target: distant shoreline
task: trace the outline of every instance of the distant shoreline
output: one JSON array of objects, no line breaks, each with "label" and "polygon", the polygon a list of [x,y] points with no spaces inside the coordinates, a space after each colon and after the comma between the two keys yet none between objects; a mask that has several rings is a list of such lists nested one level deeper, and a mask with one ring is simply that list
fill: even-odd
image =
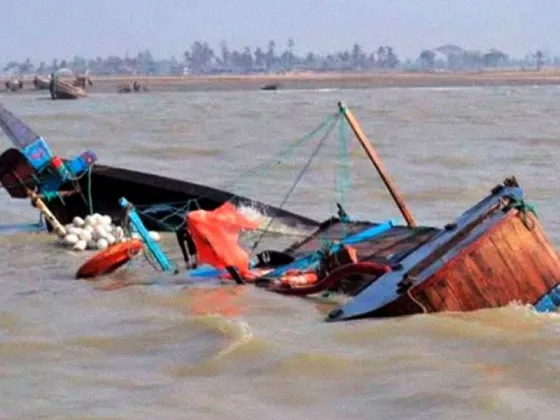
[{"label": "distant shoreline", "polygon": [[[217,90],[257,90],[266,85],[277,84],[279,89],[306,89],[339,88],[343,89],[385,87],[450,87],[550,85],[560,85],[560,70],[543,70],[539,71],[495,71],[473,72],[386,72],[364,73],[303,73],[281,74],[227,75],[175,76],[91,76],[94,85],[88,90],[92,93],[100,92],[107,93],[116,92],[120,84],[135,81],[146,84],[151,91],[194,91]],[[35,90],[32,83],[33,77],[24,77],[24,91]],[[10,78],[0,78],[3,87],[4,82]]]}]

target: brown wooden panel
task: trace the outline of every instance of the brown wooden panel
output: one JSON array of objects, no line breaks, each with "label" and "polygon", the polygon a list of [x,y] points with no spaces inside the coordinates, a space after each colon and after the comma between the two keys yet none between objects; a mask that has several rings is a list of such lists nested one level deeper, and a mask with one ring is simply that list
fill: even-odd
[{"label": "brown wooden panel", "polygon": [[430,305],[432,312],[437,312],[441,311],[444,304],[442,298],[439,294],[435,287],[429,287],[422,290],[418,290],[414,289],[412,293],[415,297],[421,294],[424,294],[426,298]]},{"label": "brown wooden panel", "polygon": [[530,280],[533,275],[530,268],[521,259],[515,256],[519,255],[524,251],[514,251],[514,246],[520,242],[516,240],[512,246],[511,236],[508,236],[506,231],[498,231],[493,237],[494,244],[509,268],[513,278],[517,278],[521,296],[535,296],[542,292],[542,287],[539,282],[535,284]]},{"label": "brown wooden panel", "polygon": [[[479,249],[471,255],[486,277],[486,287],[482,286],[484,291],[487,287],[496,286],[493,290],[494,296],[494,301],[492,306],[499,306],[504,305],[513,300],[518,300],[526,295],[523,285],[526,281],[523,276],[520,276],[518,271],[512,269],[511,261],[517,261],[519,255],[510,253],[506,254],[501,252],[497,242],[507,241],[507,238],[511,238],[515,233],[511,228],[511,224],[516,219],[512,217],[506,219],[500,224],[499,229],[494,230],[485,243],[484,247]],[[501,237],[500,241],[495,240]]]},{"label": "brown wooden panel", "polygon": [[439,311],[463,311],[462,307],[461,298],[454,293],[453,289],[449,287],[449,284],[457,280],[454,275],[454,272],[440,270],[436,275],[432,276],[429,281],[423,284],[423,290],[432,290],[438,294],[440,298],[440,305],[435,309]]},{"label": "brown wooden panel", "polygon": [[455,295],[460,299],[462,310],[474,310],[493,306],[495,292],[495,285],[488,285],[485,277],[476,264],[471,259],[467,254],[455,267],[454,273],[456,281],[450,283],[450,287]]},{"label": "brown wooden panel", "polygon": [[[537,219],[532,214],[528,214],[531,230],[527,230],[527,234],[530,238],[532,244],[534,244],[529,251],[531,255],[530,258],[539,271],[543,281],[551,288],[557,285],[560,281],[560,260],[557,252],[548,239]],[[521,219],[518,224],[518,230],[526,229]]]},{"label": "brown wooden panel", "polygon": [[554,286],[560,278],[560,259],[549,243],[538,221],[531,219],[532,229],[527,229],[517,212],[511,212],[506,217],[484,235],[465,248],[451,261],[427,280],[418,289],[418,293],[422,292],[431,303],[435,310],[465,311],[505,305],[512,301],[519,301],[525,303],[534,303]]},{"label": "brown wooden panel", "polygon": [[556,282],[550,280],[548,264],[558,265],[558,261],[550,260],[551,253],[548,246],[543,247],[541,242],[534,233],[540,226],[539,222],[535,219],[531,220],[532,226],[531,231],[526,227],[521,218],[522,216],[518,215],[511,225],[512,229],[517,233],[517,238],[520,244],[521,251],[515,255],[529,277],[525,280],[538,290],[538,298],[548,291]]},{"label": "brown wooden panel", "polygon": [[[519,274],[512,269],[512,265],[509,258],[505,259],[499,248],[494,239],[501,233],[497,230],[488,240],[488,244],[482,252],[477,252],[472,255],[473,259],[480,268],[486,275],[486,284],[496,285],[495,299],[492,303],[492,306],[502,306],[527,294],[523,286],[525,281]],[[479,285],[484,293],[487,290],[485,285]]]},{"label": "brown wooden panel", "polygon": [[[464,268],[465,272],[463,282],[457,286],[464,287],[464,294],[471,297],[471,302],[465,302],[469,309],[479,309],[487,307],[494,307],[499,306],[499,297],[503,292],[501,282],[497,281],[500,277],[486,270],[487,266],[479,263],[485,258],[488,246],[486,241],[485,245],[469,255],[464,261]],[[501,261],[492,261],[497,272],[503,270],[503,265]]]}]

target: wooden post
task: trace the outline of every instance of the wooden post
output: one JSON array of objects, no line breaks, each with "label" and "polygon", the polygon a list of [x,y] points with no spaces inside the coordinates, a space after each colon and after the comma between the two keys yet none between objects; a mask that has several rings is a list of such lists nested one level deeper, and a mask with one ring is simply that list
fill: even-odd
[{"label": "wooden post", "polygon": [[400,211],[407,223],[409,227],[416,227],[417,224],[414,218],[408,209],[403,199],[396,189],[396,188],[385,169],[380,158],[379,157],[368,139],[361,129],[357,121],[350,110],[344,106],[343,102],[339,102],[338,105],[340,110],[343,114],[350,127],[365,151],[370,160],[377,170],[384,183],[397,205]]},{"label": "wooden post", "polygon": [[44,203],[35,192],[26,187],[25,188],[26,192],[31,201],[35,207],[39,209],[46,219],[52,226],[57,235],[61,238],[65,237],[67,232],[65,228],[52,213]]}]

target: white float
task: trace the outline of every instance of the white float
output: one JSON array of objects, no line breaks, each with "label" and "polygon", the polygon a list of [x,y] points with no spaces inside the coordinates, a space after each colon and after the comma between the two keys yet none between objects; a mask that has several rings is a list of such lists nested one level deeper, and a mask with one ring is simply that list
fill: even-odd
[{"label": "white float", "polygon": [[[110,216],[96,213],[83,218],[79,217],[74,217],[72,223],[66,226],[67,235],[62,239],[61,243],[74,251],[95,250],[102,250],[114,244],[120,243],[132,239],[130,238],[140,239],[140,235],[134,231],[130,236],[127,236],[123,228],[119,226],[114,225]],[[161,236],[158,232],[150,231],[149,235],[151,239],[157,242],[161,241]]]}]

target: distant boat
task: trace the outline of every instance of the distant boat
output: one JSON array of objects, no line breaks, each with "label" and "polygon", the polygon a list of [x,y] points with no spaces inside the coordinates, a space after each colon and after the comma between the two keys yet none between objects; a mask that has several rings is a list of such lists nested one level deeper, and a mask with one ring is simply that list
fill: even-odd
[{"label": "distant boat", "polygon": [[36,89],[39,90],[45,90],[50,88],[50,82],[51,84],[50,75],[47,79],[47,77],[35,76],[33,83]]},{"label": "distant boat", "polygon": [[76,99],[89,96],[86,89],[87,85],[91,86],[93,84],[91,80],[88,76],[76,76],[74,82],[70,83],[60,80],[56,74],[51,78],[50,85],[51,99]]},{"label": "distant boat", "polygon": [[23,88],[23,81],[21,80],[13,79],[5,82],[5,86],[7,90],[14,92],[19,90]]},{"label": "distant boat", "polygon": [[138,83],[137,81],[133,81],[135,82],[131,82],[124,84],[120,85],[118,88],[118,93],[130,93],[144,91],[145,93],[148,89],[147,85]]},{"label": "distant boat", "polygon": [[279,87],[280,86],[276,83],[270,83],[272,84],[267,84],[261,87],[261,90],[277,90]]}]

